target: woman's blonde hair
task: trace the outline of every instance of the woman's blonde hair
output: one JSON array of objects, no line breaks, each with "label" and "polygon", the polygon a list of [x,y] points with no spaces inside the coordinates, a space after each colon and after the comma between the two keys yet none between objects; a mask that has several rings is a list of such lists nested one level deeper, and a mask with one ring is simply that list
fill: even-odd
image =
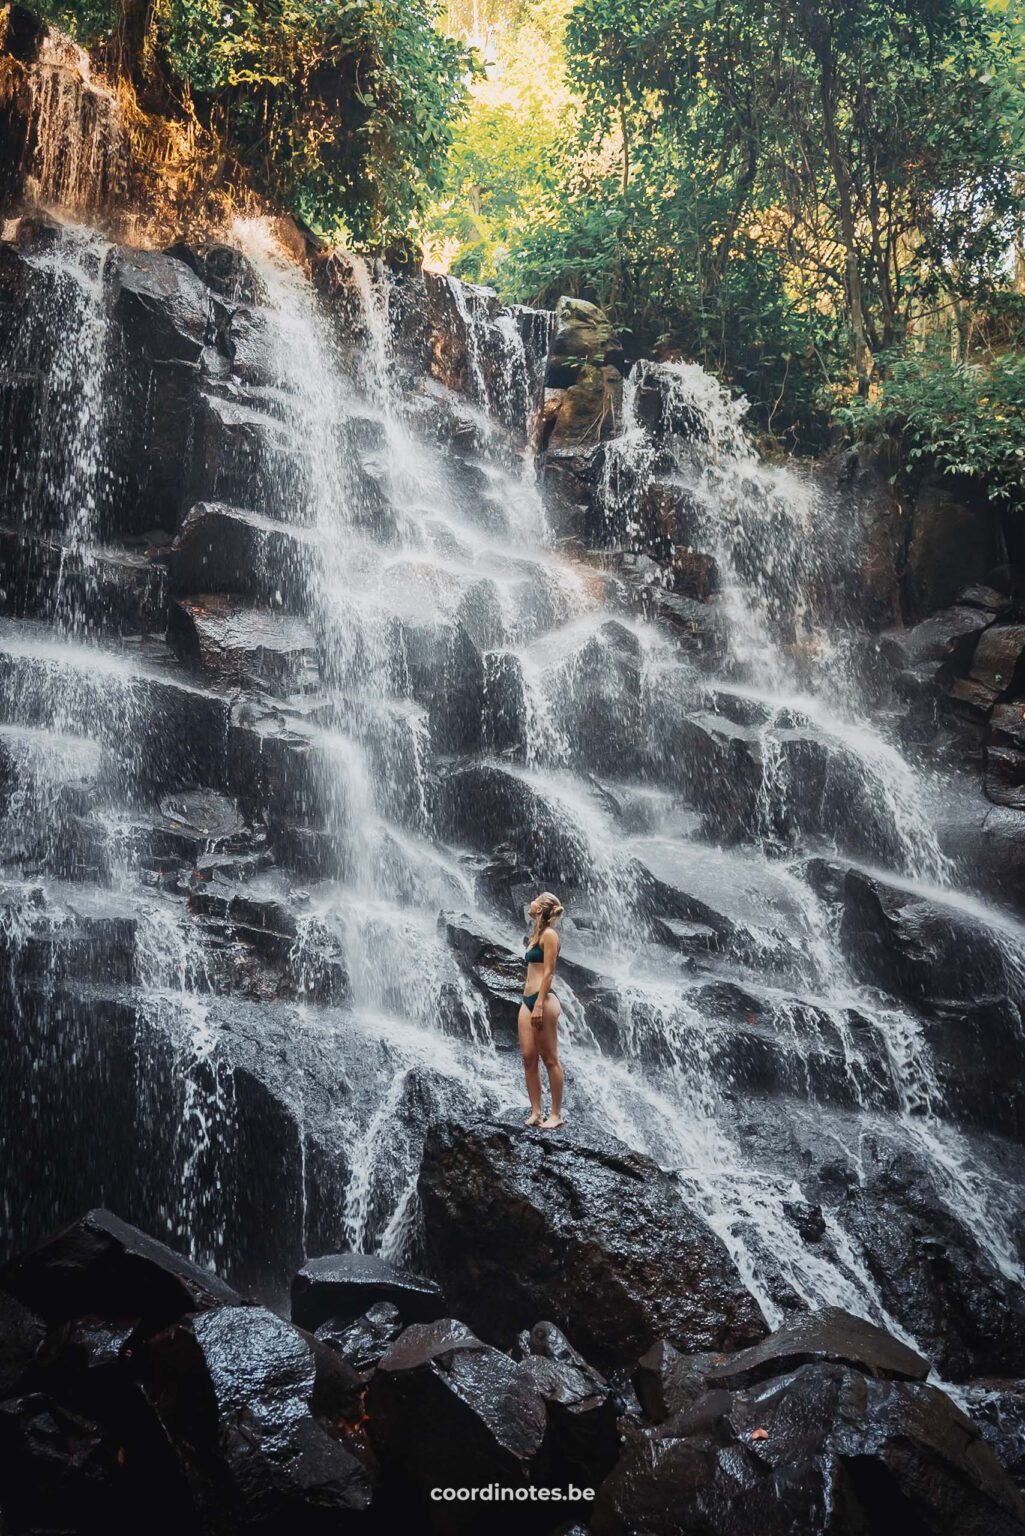
[{"label": "woman's blonde hair", "polygon": [[545,891],[538,894],[535,899],[540,905],[540,910],[535,918],[529,942],[531,947],[538,943],[544,931],[561,917],[564,913],[564,908],[559,900],[553,893]]}]

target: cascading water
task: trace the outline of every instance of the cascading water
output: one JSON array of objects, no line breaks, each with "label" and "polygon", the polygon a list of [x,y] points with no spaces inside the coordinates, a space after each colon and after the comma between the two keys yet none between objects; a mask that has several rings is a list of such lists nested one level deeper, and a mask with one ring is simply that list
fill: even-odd
[{"label": "cascading water", "polygon": [[[967,1148],[942,1120],[943,1101],[920,1030],[904,1011],[879,1006],[843,972],[820,903],[798,869],[689,843],[673,829],[673,805],[649,802],[640,835],[627,835],[592,790],[577,722],[610,641],[602,632],[615,616],[590,598],[585,572],[561,567],[544,547],[542,519],[530,481],[494,472],[486,493],[497,506],[485,530],[459,507],[445,462],[403,424],[389,370],[388,295],[363,268],[357,284],[372,345],[363,352],[362,378],[346,383],[321,306],[298,272],[249,238],[245,245],[264,286],[288,416],[318,488],[319,531],[332,556],[318,560],[310,599],[336,676],[354,657],[373,658],[340,707],[347,748],[326,758],[328,790],[335,776],[345,807],[358,806],[360,853],[343,887],[320,893],[326,910],[343,913],[355,1013],[401,1047],[383,1096],[355,1133],[345,1229],[350,1242],[395,1250],[394,1207],[374,1210],[372,1160],[393,1158],[396,1117],[413,1062],[441,1076],[431,1047],[448,1033],[445,999],[458,972],[438,944],[436,912],[475,900],[454,859],[430,840],[440,830],[391,787],[440,747],[413,699],[405,699],[426,736],[423,753],[382,757],[374,716],[387,694],[410,688],[410,667],[396,667],[394,646],[411,642],[403,628],[424,603],[440,623],[487,601],[489,655],[507,659],[521,680],[522,768],[507,760],[500,770],[553,818],[579,866],[590,928],[575,934],[574,951],[609,972],[609,954],[629,924],[636,952],[614,978],[619,994],[619,1060],[602,1053],[571,996],[567,1001],[575,1110],[681,1171],[690,1198],[726,1240],[771,1321],[783,1316],[773,1296],[780,1276],[807,1301],[833,1301],[877,1315],[884,1310],[854,1245],[834,1222],[828,1259],[783,1236],[797,1185],[749,1162],[730,1132],[717,1021],[654,942],[643,910],[639,864],[704,866],[706,880],[751,883],[755,918],[740,916],[753,966],[777,963],[783,924],[792,991],[755,983],[799,1055],[809,1044],[792,1022],[814,1014],[823,1039],[839,1043],[852,1096],[868,1115],[881,1098],[848,1022],[853,1014],[868,1015],[904,1131],[934,1168],[938,1195],[973,1225],[1004,1273],[1019,1275],[1008,1226],[1014,1206],[1007,1190],[971,1165]],[[726,507],[715,555],[729,576],[735,661],[719,687],[774,700],[774,716],[800,713],[885,792],[884,809],[912,866],[935,870],[937,863],[905,763],[860,721],[835,722],[811,693],[782,695],[793,679],[777,631],[804,621],[778,601],[808,584],[793,562],[807,557],[808,526],[816,510],[798,478],[758,463],[743,436],[736,410],[708,376],[680,368],[678,399],[696,426],[688,472],[710,521]],[[386,501],[396,511],[371,531],[336,458],[328,425],[360,411],[353,382],[377,414]],[[478,1052],[463,1056],[446,1043],[449,1103],[505,1103],[516,1084],[482,1032]],[[739,573],[745,538],[767,503],[777,528],[785,516],[785,553],[750,601]],[[647,663],[674,666],[661,636],[617,618]],[[545,612],[516,612],[524,566],[546,593]],[[462,318],[476,330],[467,353],[477,360],[490,341],[463,301]],[[663,1063],[656,1082],[648,1065],[654,1055]],[[391,1176],[401,1204],[409,1186]]]},{"label": "cascading water", "polygon": [[40,204],[75,214],[98,209],[114,190],[121,149],[121,121],[112,92],[92,78],[88,54],[61,33],[48,29],[41,39],[39,55],[29,81],[32,95],[27,163],[28,192]]},{"label": "cascading water", "polygon": [[[523,336],[544,327],[451,284],[469,399],[411,386],[399,350],[401,282],[352,258],[314,284],[257,223],[229,232],[245,260],[249,298],[212,301],[190,269],[161,255],[166,289],[196,305],[197,362],[145,372],[147,401],[169,376],[197,391],[180,493],[156,546],[176,582],[172,625],[190,624],[184,666],[151,639],[96,634],[102,593],[51,608],[43,635],[20,614],[1,634],[3,731],[62,743],[61,784],[95,773],[99,787],[47,843],[5,850],[4,868],[30,884],[38,866],[48,905],[81,923],[84,897],[53,890],[57,850],[74,847],[96,934],[131,925],[131,970],[102,995],[112,1028],[133,1030],[135,1134],[154,1160],[134,1211],[200,1256],[249,1276],[279,1222],[286,1254],[345,1243],[413,1259],[420,1236],[414,1183],[426,1119],[508,1111],[522,1099],[511,994],[498,1012],[459,950],[465,934],[501,952],[518,948],[517,906],[536,880],[566,896],[564,1031],[571,1117],[597,1134],[610,1133],[677,1171],[685,1198],[720,1234],[771,1323],[798,1302],[836,1302],[909,1333],[828,1180],[810,1192],[801,1138],[827,1144],[835,1187],[864,1186],[870,1145],[911,1157],[940,1208],[1001,1276],[1020,1282],[1015,1192],[982,1138],[963,1126],[921,1018],[841,958],[833,860],[894,886],[995,931],[1008,991],[1021,994],[1021,932],[955,894],[912,768],[867,716],[841,667],[843,626],[825,622],[831,573],[851,557],[840,526],[796,474],[761,463],[745,438],[738,409],[707,375],[681,364],[662,370],[658,431],[644,414],[645,370],[628,385],[625,431],[606,454],[608,518],[630,517],[647,480],[658,473],[691,509],[694,546],[715,564],[727,647],[698,666],[657,623],[638,620],[613,572],[554,550],[528,453],[537,381]],[[83,267],[81,320],[48,385],[68,432],[27,506],[77,558],[116,517],[105,472],[108,391],[102,390],[113,278],[98,244]],[[252,1194],[237,1181],[235,1163],[257,1120],[281,1162],[281,1188]],[[6,952],[19,965],[39,912],[18,900],[5,904]],[[7,822],[24,839],[41,792],[23,775],[7,802]],[[41,261],[67,265],[77,236],[68,231]],[[210,338],[230,324],[233,344],[209,364]],[[793,1213],[815,1206],[822,1226],[808,1238]],[[63,999],[66,972],[43,978]]]}]

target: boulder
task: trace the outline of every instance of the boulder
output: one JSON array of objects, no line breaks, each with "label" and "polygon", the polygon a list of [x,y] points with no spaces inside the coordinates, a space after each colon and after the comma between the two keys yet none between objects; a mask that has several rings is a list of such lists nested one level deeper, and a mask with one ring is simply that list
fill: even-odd
[{"label": "boulder", "polygon": [[472,918],[465,914],[443,914],[439,918],[439,930],[452,950],[460,967],[482,997],[494,1041],[499,1050],[518,1048],[517,1015],[522,996],[525,971],[522,954],[517,954],[480,932]]},{"label": "boulder", "polygon": [[655,1423],[661,1423],[690,1405],[706,1392],[706,1373],[717,1362],[722,1362],[724,1356],[715,1353],[681,1354],[668,1340],[662,1339],[653,1344],[640,1358],[632,1378],[640,1405],[645,1415]]},{"label": "boulder", "polygon": [[987,502],[971,484],[951,476],[928,476],[917,493],[911,515],[911,536],[907,557],[908,582],[916,616],[924,616],[952,604],[965,585],[983,582],[1000,557],[999,516],[993,503]]},{"label": "boulder", "polygon": [[475,762],[452,769],[440,782],[438,794],[438,818],[441,834],[487,853],[505,843],[533,881],[561,890],[585,878],[591,867],[591,854],[574,824],[527,779],[495,763]]},{"label": "boulder", "polygon": [[471,637],[461,624],[449,624],[425,616],[419,623],[403,622],[400,626],[402,656],[411,693],[427,710],[433,745],[441,752],[472,752],[480,748],[483,717],[485,672],[483,660]]},{"label": "boulder", "polygon": [[429,1129],[418,1186],[424,1215],[429,1267],[445,1286],[447,1296],[483,1337],[508,1345],[531,1317],[543,1315],[571,1334],[576,1345],[601,1367],[630,1363],[659,1336],[686,1350],[734,1347],[761,1337],[766,1325],[718,1237],[683,1205],[673,1178],[636,1153],[565,1136],[515,1133],[500,1125],[441,1123]]},{"label": "boulder", "polygon": [[9,1293],[0,1291],[0,1399],[14,1395],[32,1364],[42,1345],[46,1334],[46,1327],[42,1318]]},{"label": "boulder", "polygon": [[1009,980],[1001,947],[994,934],[978,921],[955,907],[937,904],[913,892],[888,885],[856,870],[847,871],[839,942],[860,978],[868,984],[886,988],[911,1003],[935,1008],[956,1007],[978,1009],[986,1002],[999,1007],[1007,996]]},{"label": "boulder", "polygon": [[926,1536],[1021,1536],[1025,1502],[969,1419],[939,1389],[923,1383],[868,1377],[847,1364],[816,1361],[741,1390],[713,1389],[672,1419],[634,1439],[598,1493],[590,1522],[595,1536],[735,1536],[827,1536],[862,1536],[899,1527]]},{"label": "boulder", "polygon": [[635,633],[615,619],[607,622],[559,666],[560,717],[574,761],[597,773],[627,773],[636,769],[640,743],[643,739],[641,692],[641,645]]},{"label": "boulder", "polygon": [[966,671],[980,636],[992,622],[992,614],[973,605],[961,603],[935,613],[908,629],[887,631],[880,638],[880,649],[890,663],[900,668],[934,664],[933,671],[944,668],[954,675]]},{"label": "boulder", "polygon": [[547,382],[549,386],[565,388],[575,383],[586,364],[601,365],[618,355],[612,326],[606,313],[597,304],[563,294],[556,302],[553,327],[549,344]]},{"label": "boulder", "polygon": [[226,1307],[188,1317],[150,1340],[142,1350],[139,1369],[146,1397],[159,1419],[202,1512],[202,1528],[216,1530],[332,1530],[349,1513],[368,1509],[373,1490],[365,1456],[353,1454],[354,1433],[362,1412],[358,1377],[336,1353],[260,1307]]},{"label": "boulder", "polygon": [[1004,805],[1020,811],[1025,809],[1025,701],[1020,700],[994,706],[990,714],[985,737],[984,760],[984,788],[988,799],[998,805]]},{"label": "boulder", "polygon": [[368,1376],[401,1332],[403,1325],[398,1307],[392,1301],[382,1301],[370,1306],[364,1314],[352,1321],[330,1319],[316,1329],[315,1337],[338,1353],[360,1376]]},{"label": "boulder", "polygon": [[[481,1342],[460,1322],[447,1319],[408,1327],[380,1361],[367,1395],[370,1436],[385,1471],[425,1497],[432,1488],[482,1489],[495,1482],[505,1488],[526,1487],[542,1469],[547,1427],[546,1405],[528,1366]],[[485,1529],[479,1509],[451,1504],[443,1512],[455,1528]]]},{"label": "boulder", "polygon": [[973,714],[986,714],[998,700],[1020,693],[1025,689],[1025,626],[993,624],[984,630],[975,646],[966,676],[955,680],[948,689],[951,699],[967,708]]},{"label": "boulder", "polygon": [[[914,1133],[880,1122],[870,1131],[862,1117],[815,1104],[805,1113],[792,1099],[777,1103],[763,1100],[737,1131],[751,1158],[778,1177],[789,1178],[800,1168],[805,1201],[830,1213],[830,1228],[842,1232],[860,1270],[876,1292],[878,1307],[900,1327],[946,1380],[960,1382],[984,1375],[1025,1375],[1025,1302],[1013,1270],[1014,1230],[1008,1230],[967,1202],[937,1197],[936,1155],[925,1150]],[[1022,1179],[1023,1154],[1016,1146],[989,1134],[978,1140],[962,1130],[958,1137],[968,1167],[992,1168],[1009,1189]],[[925,1122],[925,1148],[931,1135],[947,1136],[941,1121]],[[816,1251],[829,1254],[833,1247],[827,1236]]]},{"label": "boulder", "polygon": [[171,606],[167,638],[185,660],[233,683],[291,692],[314,688],[319,680],[317,649],[311,628],[304,620],[286,614],[251,608],[235,597],[224,594],[207,594],[178,600]]},{"label": "boulder", "polygon": [[546,390],[545,411],[546,448],[553,453],[590,447],[614,435],[622,416],[622,377],[616,368],[585,361],[569,363],[559,366],[560,378],[573,370],[576,376],[568,387]]},{"label": "boulder", "polygon": [[802,1365],[822,1361],[850,1364],[867,1376],[924,1382],[929,1373],[929,1363],[916,1352],[879,1327],[838,1307],[826,1307],[811,1313],[707,1371],[708,1388],[722,1387],[732,1390],[751,1387],[762,1381],[794,1370]]},{"label": "boulder", "polygon": [[519,1338],[521,1356],[545,1402],[551,1431],[552,1471],[554,1481],[596,1488],[613,1467],[618,1455],[617,1398],[606,1379],[583,1359],[554,1324],[541,1322]]},{"label": "boulder", "polygon": [[109,1317],[121,1315],[142,1319],[153,1326],[171,1322],[186,1313],[239,1305],[240,1299],[234,1290],[212,1272],[204,1269],[105,1210],[96,1208],[32,1251],[8,1263],[0,1273],[0,1288],[53,1323],[91,1313]]},{"label": "boulder", "polygon": [[198,364],[214,335],[214,309],[210,291],[190,267],[173,256],[154,251],[118,248],[115,262],[117,293],[115,304],[117,317],[130,339],[133,352],[141,352],[152,362]]},{"label": "boulder", "polygon": [[335,1323],[356,1320],[370,1305],[385,1301],[394,1302],[406,1322],[428,1322],[445,1315],[445,1301],[438,1283],[399,1268],[373,1254],[340,1253],[307,1260],[292,1281],[291,1304],[293,1321],[305,1328],[316,1329],[330,1319]]},{"label": "boulder", "polygon": [[172,585],[179,594],[235,594],[295,610],[305,605],[312,547],[310,539],[300,527],[288,526],[262,514],[223,504],[199,502],[188,512],[169,554]]}]

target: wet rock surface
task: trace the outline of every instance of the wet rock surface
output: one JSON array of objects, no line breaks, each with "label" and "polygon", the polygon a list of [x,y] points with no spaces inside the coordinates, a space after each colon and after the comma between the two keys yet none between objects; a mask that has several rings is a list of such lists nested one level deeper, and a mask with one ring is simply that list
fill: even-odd
[{"label": "wet rock surface", "polygon": [[370,1306],[382,1302],[392,1302],[406,1322],[429,1322],[445,1314],[445,1301],[440,1287],[431,1280],[400,1269],[373,1255],[346,1253],[310,1259],[293,1279],[291,1291],[292,1319],[312,1331],[331,1319],[334,1324],[354,1321]]},{"label": "wet rock surface", "polygon": [[509,1345],[533,1314],[546,1316],[567,1333],[575,1345],[599,1364],[625,1364],[663,1335],[687,1350],[734,1346],[762,1335],[766,1326],[720,1242],[705,1225],[687,1211],[671,1179],[639,1155],[605,1149],[566,1137],[522,1136],[498,1125],[433,1126],[426,1143],[419,1184],[431,1270],[442,1282],[449,1300],[485,1337]]},{"label": "wet rock surface", "polygon": [[[833,1307],[812,1313],[738,1352],[681,1353],[663,1339],[629,1363],[640,1397],[603,1375],[551,1320],[536,1321],[505,1353],[450,1316],[403,1326],[396,1304],[380,1300],[350,1323],[323,1323],[316,1336],[239,1297],[221,1281],[107,1213],[90,1213],[70,1230],[7,1268],[23,1288],[38,1285],[47,1316],[0,1292],[0,1507],[10,1531],[128,1529],[144,1516],[156,1530],[325,1532],[351,1528],[376,1534],[402,1523],[439,1532],[566,1531],[566,1502],[576,1488],[576,1531],[832,1532],[852,1536],[888,1527],[895,1510],[917,1531],[1008,1534],[1022,1530],[1025,1501],[978,1429],[944,1393],[922,1380],[929,1364],[882,1329]],[[994,1445],[1007,1450],[1018,1400],[1013,1382],[979,1380],[969,1394]],[[351,1253],[344,1258],[382,1282],[380,1262]],[[668,1272],[681,1300],[689,1277],[678,1269]],[[458,1499],[431,1495],[447,1488],[468,1490]],[[56,1300],[53,1267],[63,1269]]]},{"label": "wet rock surface", "polygon": [[969,1420],[937,1389],[921,1383],[871,1379],[841,1364],[808,1364],[745,1391],[711,1390],[678,1415],[636,1440],[598,1494],[590,1526],[600,1536],[642,1531],[646,1536],[683,1530],[715,1536],[752,1532],[857,1532],[889,1528],[896,1517],[927,1532],[1018,1532],[1025,1512],[1021,1497]]},{"label": "wet rock surface", "polygon": [[156,1530],[328,1530],[347,1511],[366,1510],[372,1499],[373,1461],[356,1430],[362,1414],[359,1378],[337,1353],[258,1306],[247,1305],[220,1279],[106,1212],[91,1212],[64,1233],[6,1268],[5,1284],[35,1295],[43,1313],[36,1317],[7,1294],[0,1310],[0,1356],[4,1371],[0,1409],[0,1506],[11,1531],[125,1529],[146,1518]]},{"label": "wet rock surface", "polygon": [[[602,1479],[641,1416],[664,1425],[695,1405],[713,1369],[745,1373],[734,1397],[798,1375],[818,1433],[843,1416],[821,1381],[868,1381],[879,1420],[916,1385],[843,1346],[776,1344],[753,1365],[716,1356],[765,1332],[757,1301],[792,1321],[821,1290],[896,1321],[944,1376],[966,1387],[999,1454],[1020,1467],[1022,1086],[1014,920],[959,899],[965,884],[1023,902],[1023,613],[1013,530],[951,485],[926,484],[906,517],[858,453],[828,467],[826,500],[807,501],[807,479],[736,448],[731,409],[712,380],[683,363],[626,365],[605,315],[577,299],[544,316],[434,273],[392,272],[264,228],[248,251],[179,238],[166,252],[119,244],[27,209],[0,241],[0,984],[5,1253],[102,1202],[201,1256],[277,1310],[306,1255],[359,1246],[386,1252],[404,1277],[365,1282],[373,1261],[341,1253],[336,1278],[302,1278],[321,1345],[90,1217],[63,1261],[15,1266],[0,1312],[1,1429],[22,1481],[0,1500],[5,1530],[139,1525],[137,1497],[159,1486],[173,1530],[362,1522],[374,1477],[364,1406],[404,1324],[455,1310],[478,1340],[453,1332],[387,1376],[394,1425],[435,1399],[481,1453],[473,1477]],[[521,1092],[515,1055],[524,907],[541,884],[567,901],[560,972],[571,1121],[550,1143],[487,1123]],[[473,1527],[472,1511],[423,1509],[427,1463],[406,1467],[399,1433],[380,1437],[403,1497],[370,1505],[416,1529]],[[875,1449],[826,1484],[846,1490],[835,1518],[871,1523]],[[18,69],[34,67],[45,33],[17,11],[4,45]],[[678,1197],[695,1182],[741,1266]],[[95,115],[115,103],[65,69],[63,86]],[[651,1162],[608,1144],[610,1124],[654,1152]],[[933,829],[960,861],[953,874],[927,853]],[[567,1524],[517,1506],[511,1529]],[[944,1521],[912,1493],[908,1528]],[[29,132],[22,91],[0,134]],[[930,764],[963,798],[934,804]],[[282,276],[281,241],[310,271]],[[92,165],[105,185],[113,172],[102,140]],[[435,1263],[445,1301],[416,1276]],[[543,512],[526,462],[536,448]],[[839,643],[816,655],[820,621]]]}]

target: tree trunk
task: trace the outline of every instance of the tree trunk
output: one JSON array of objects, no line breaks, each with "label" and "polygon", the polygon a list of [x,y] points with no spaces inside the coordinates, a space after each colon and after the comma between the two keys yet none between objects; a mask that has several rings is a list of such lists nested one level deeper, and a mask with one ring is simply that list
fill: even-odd
[{"label": "tree trunk", "polygon": [[746,162],[736,181],[734,201],[724,229],[716,248],[709,268],[702,285],[703,297],[707,300],[714,294],[722,280],[726,267],[748,199],[748,195],[756,177],[758,165],[758,153],[756,139],[752,136],[749,140]]},{"label": "tree trunk", "polygon": [[827,154],[837,194],[843,247],[845,252],[845,282],[852,336],[852,355],[860,395],[867,395],[870,358],[850,175],[840,147],[835,117],[834,74],[831,30],[818,8],[810,13],[804,8],[806,31],[819,68],[819,92],[823,115],[823,128]]},{"label": "tree trunk", "polygon": [[113,40],[114,65],[120,77],[130,81],[143,101],[158,106],[167,98],[167,84],[158,58],[157,37],[159,16],[163,6],[163,0],[118,0],[118,18]]},{"label": "tree trunk", "polygon": [[625,96],[620,97],[620,120],[622,143],[622,170],[621,187],[622,195],[625,199],[629,190],[630,168],[630,139]]}]

